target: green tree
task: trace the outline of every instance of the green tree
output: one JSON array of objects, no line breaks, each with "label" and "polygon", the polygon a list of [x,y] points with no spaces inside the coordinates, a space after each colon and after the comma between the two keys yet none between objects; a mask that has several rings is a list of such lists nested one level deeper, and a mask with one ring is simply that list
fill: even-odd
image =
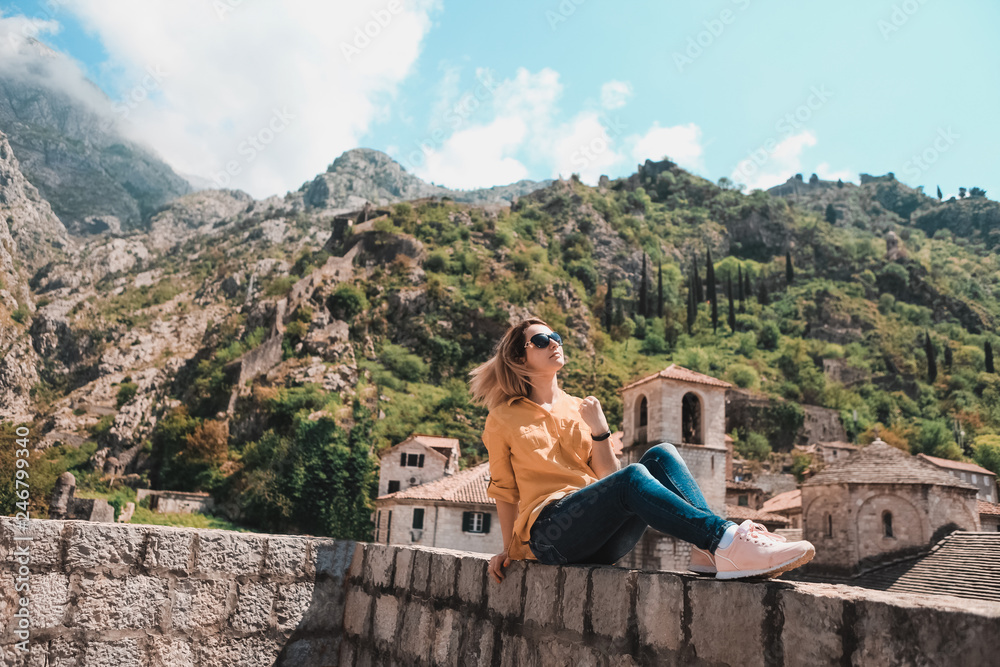
[{"label": "green tree", "polygon": [[832,203],[828,203],[825,210],[825,221],[831,224],[835,224],[837,219],[837,214],[835,209]]},{"label": "green tree", "polygon": [[340,283],[334,291],[328,298],[327,305],[331,313],[337,318],[349,322],[358,314],[367,310],[369,306],[366,296],[359,286],[348,283]]},{"label": "green tree", "polygon": [[939,201],[943,199],[943,194],[941,190],[940,186],[937,186],[937,197]]},{"label": "green tree", "polygon": [[664,317],[664,307],[663,284],[662,262],[658,262],[658,279],[657,302],[657,317],[662,318]]},{"label": "green tree", "polygon": [[936,381],[937,375],[936,349],[929,336],[929,332],[925,330],[925,339],[924,344],[927,361],[928,383],[932,384]]},{"label": "green tree", "polygon": [[760,278],[758,286],[758,303],[762,306],[769,305],[770,301],[767,287],[766,282],[763,278]]},{"label": "green tree", "polygon": [[737,280],[738,288],[739,310],[740,314],[745,312],[745,305],[744,301],[746,296],[744,286],[744,278],[742,270],[742,265],[738,266]]},{"label": "green tree", "polygon": [[706,263],[707,267],[706,280],[708,292],[707,296],[711,303],[711,316],[713,329],[713,333],[717,332],[718,324],[718,300],[714,264],[711,257],[711,250],[709,246],[707,252]]},{"label": "green tree", "polygon": [[1000,476],[1000,435],[990,434],[977,436],[972,443],[972,456],[976,463]]},{"label": "green tree", "polygon": [[992,346],[989,340],[984,341],[985,365],[985,369],[987,373],[995,373],[993,354]]},{"label": "green tree", "polygon": [[693,277],[694,293],[696,305],[704,302],[705,297],[697,263],[697,254],[693,259],[692,273]]},{"label": "green tree", "polygon": [[785,259],[786,282],[789,286],[793,283],[794,277],[794,272],[792,260],[790,250],[787,249]]},{"label": "green tree", "polygon": [[696,298],[693,277],[689,279],[689,283],[687,305],[687,317],[686,322],[688,335],[692,335],[692,328],[695,322],[697,313],[695,298]]},{"label": "green tree", "polygon": [[639,292],[639,301],[637,310],[637,314],[646,317],[648,314],[648,291],[647,282],[646,259],[646,255],[643,251],[642,261],[641,276]]},{"label": "green tree", "polygon": [[614,310],[613,291],[613,285],[611,276],[609,272],[607,279],[607,288],[604,305],[604,316],[605,332],[609,332],[613,323]]},{"label": "green tree", "polygon": [[728,308],[728,323],[732,332],[735,333],[736,329],[736,319],[733,295],[732,281],[731,276],[727,278]]}]

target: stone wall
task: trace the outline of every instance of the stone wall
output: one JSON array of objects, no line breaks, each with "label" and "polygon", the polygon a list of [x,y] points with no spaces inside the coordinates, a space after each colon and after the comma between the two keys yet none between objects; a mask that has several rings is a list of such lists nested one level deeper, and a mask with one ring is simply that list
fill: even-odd
[{"label": "stone wall", "polygon": [[487,576],[487,556],[441,549],[402,547],[359,543],[349,571],[341,665],[412,665],[561,667],[629,665],[702,665],[750,667],[780,665],[952,665],[975,666],[995,664],[995,638],[1000,635],[1000,609],[996,604],[948,597],[895,594],[840,585],[782,581],[722,581],[683,574],[639,571],[606,566],[552,566],[517,560],[508,567],[502,584]]},{"label": "stone wall", "polygon": [[993,603],[947,597],[888,593],[838,585],[783,581],[719,581],[692,575],[584,565],[550,566],[528,561],[513,561],[502,584],[487,576],[488,555],[427,547],[404,547],[317,538],[68,521],[31,520],[29,584],[31,628],[28,656],[14,653],[19,605],[13,588],[18,575],[18,526],[11,517],[0,518],[0,644],[6,665],[106,667],[323,665],[493,666],[664,665],[962,665],[966,667],[994,664],[995,637],[1000,636],[1000,609]]},{"label": "stone wall", "polygon": [[[24,533],[11,517],[0,518],[0,665],[70,665],[82,667],[148,667],[174,665],[306,666],[337,665],[343,613],[344,574],[354,553],[355,542],[315,538],[77,521],[29,520],[27,533],[33,537],[28,558],[28,592],[14,591],[21,566],[16,548],[28,544],[14,539]],[[29,655],[16,650],[19,596],[27,597],[30,622]]]}]

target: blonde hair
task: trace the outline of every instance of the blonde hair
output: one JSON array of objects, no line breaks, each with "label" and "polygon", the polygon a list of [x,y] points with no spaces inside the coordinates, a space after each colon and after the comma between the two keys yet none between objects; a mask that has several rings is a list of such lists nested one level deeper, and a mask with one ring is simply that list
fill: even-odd
[{"label": "blonde hair", "polygon": [[524,331],[533,324],[549,325],[540,318],[530,317],[509,328],[494,348],[492,358],[470,371],[470,391],[473,401],[487,406],[490,410],[515,396],[527,396],[530,392],[532,384],[529,378],[536,374],[524,366],[526,355]]}]

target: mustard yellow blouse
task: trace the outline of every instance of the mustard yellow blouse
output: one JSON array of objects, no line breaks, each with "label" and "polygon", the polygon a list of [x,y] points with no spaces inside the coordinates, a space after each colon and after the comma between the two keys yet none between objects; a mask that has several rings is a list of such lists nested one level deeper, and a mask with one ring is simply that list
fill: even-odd
[{"label": "mustard yellow blouse", "polygon": [[487,489],[487,497],[520,505],[508,554],[512,560],[538,560],[527,545],[532,524],[546,504],[597,481],[599,477],[591,467],[592,455],[591,428],[580,418],[579,407],[583,399],[571,396],[560,389],[549,411],[525,397],[517,396],[489,411],[482,438],[489,454],[490,480]]}]

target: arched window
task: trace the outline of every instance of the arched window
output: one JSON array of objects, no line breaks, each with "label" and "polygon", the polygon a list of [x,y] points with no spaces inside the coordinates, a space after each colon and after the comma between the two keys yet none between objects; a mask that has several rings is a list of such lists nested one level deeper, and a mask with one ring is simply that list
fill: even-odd
[{"label": "arched window", "polygon": [[635,431],[634,442],[637,444],[643,444],[647,442],[648,410],[648,402],[646,396],[640,396],[639,400],[635,405]]},{"label": "arched window", "polygon": [[826,536],[832,538],[833,534],[832,515],[828,514],[827,517],[827,532]]},{"label": "arched window", "polygon": [[883,511],[882,517],[884,537],[890,538],[894,537],[893,533],[892,522],[892,514],[888,511]]},{"label": "arched window", "polygon": [[638,426],[643,427],[647,426],[648,420],[648,405],[647,400],[644,395],[641,399],[639,409],[639,421]]},{"label": "arched window", "polygon": [[701,402],[697,395],[690,393],[686,393],[682,399],[682,442],[692,444],[704,444],[702,432],[702,407]]}]

